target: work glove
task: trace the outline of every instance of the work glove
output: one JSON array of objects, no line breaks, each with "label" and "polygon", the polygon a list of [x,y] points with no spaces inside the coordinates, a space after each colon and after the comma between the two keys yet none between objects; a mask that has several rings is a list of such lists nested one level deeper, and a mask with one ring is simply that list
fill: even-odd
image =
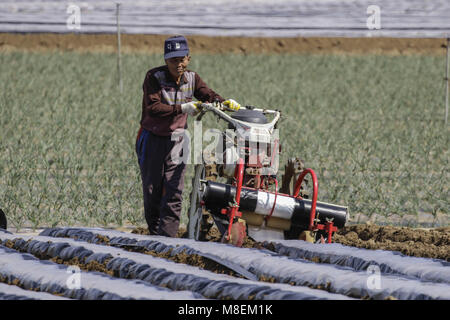
[{"label": "work glove", "polygon": [[197,101],[193,101],[187,103],[181,104],[181,109],[183,114],[188,114],[192,116],[194,116],[198,114],[201,110],[200,104],[203,102]]},{"label": "work glove", "polygon": [[224,100],[223,104],[231,110],[236,111],[240,109],[241,105],[234,100],[233,99],[229,99],[225,101]]}]

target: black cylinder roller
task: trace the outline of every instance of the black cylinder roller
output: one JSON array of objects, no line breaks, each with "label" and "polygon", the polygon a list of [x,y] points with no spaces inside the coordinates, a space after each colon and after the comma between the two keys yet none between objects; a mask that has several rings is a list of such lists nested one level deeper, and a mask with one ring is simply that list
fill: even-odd
[{"label": "black cylinder roller", "polygon": [[[309,226],[311,207],[311,200],[295,198],[284,194],[278,194],[272,216],[291,221],[293,225],[307,227]],[[202,198],[205,204],[206,209],[210,210],[213,214],[224,208],[228,207],[234,200],[236,192],[236,188],[231,185],[208,181],[204,185],[204,189]],[[241,211],[247,211],[256,213],[262,215],[269,215],[273,207],[275,200],[275,194],[270,192],[242,187],[239,207]],[[347,207],[320,202],[316,202],[316,216],[323,225],[332,218],[333,224],[339,228],[344,227],[348,217],[348,211]]]}]

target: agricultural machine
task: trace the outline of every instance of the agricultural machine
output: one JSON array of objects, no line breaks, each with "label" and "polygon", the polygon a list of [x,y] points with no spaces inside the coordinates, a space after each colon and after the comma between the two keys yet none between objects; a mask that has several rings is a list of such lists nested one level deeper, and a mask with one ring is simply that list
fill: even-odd
[{"label": "agricultural machine", "polygon": [[[312,242],[332,242],[333,233],[344,226],[349,217],[347,207],[317,201],[318,191],[318,183],[316,175],[312,169],[304,168],[303,162],[298,158],[291,158],[287,163],[280,188],[276,174],[278,170],[278,158],[281,151],[281,145],[276,133],[277,125],[281,117],[280,111],[254,108],[247,106],[236,111],[229,110],[226,106],[217,103],[202,103],[202,111],[195,120],[200,121],[205,113],[212,113],[222,120],[228,123],[228,128],[222,132],[222,149],[209,151],[203,150],[202,164],[196,164],[190,199],[188,234],[190,238],[202,241],[209,240],[214,224],[219,232],[220,241],[242,246],[247,235],[254,240],[259,241],[279,239],[301,239]],[[312,189],[312,194],[306,194],[306,188]]]}]

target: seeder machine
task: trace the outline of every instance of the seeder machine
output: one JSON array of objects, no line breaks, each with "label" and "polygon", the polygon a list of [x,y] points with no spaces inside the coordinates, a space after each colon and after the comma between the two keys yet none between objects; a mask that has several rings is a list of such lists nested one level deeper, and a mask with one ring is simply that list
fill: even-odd
[{"label": "seeder machine", "polygon": [[[205,240],[210,229],[215,225],[220,232],[222,241],[241,247],[247,235],[257,241],[280,239],[301,239],[312,242],[332,242],[333,233],[344,226],[349,217],[347,207],[317,201],[318,193],[318,183],[316,174],[312,169],[304,168],[303,162],[298,158],[291,158],[286,166],[280,187],[276,174],[278,170],[278,158],[281,151],[281,145],[275,130],[282,114],[277,110],[260,109],[248,106],[237,111],[228,110],[225,106],[219,103],[202,103],[202,113],[195,119],[199,122],[205,113],[212,113],[228,123],[228,129],[222,132],[223,144],[223,152],[203,152],[203,163],[196,165],[192,186],[188,231],[189,237],[198,240]],[[306,187],[312,188],[312,194],[304,195]]]}]

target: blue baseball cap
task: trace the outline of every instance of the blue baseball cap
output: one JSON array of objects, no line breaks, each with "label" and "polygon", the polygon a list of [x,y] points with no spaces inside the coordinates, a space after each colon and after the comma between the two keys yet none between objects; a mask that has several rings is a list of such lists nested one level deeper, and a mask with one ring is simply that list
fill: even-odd
[{"label": "blue baseball cap", "polygon": [[187,39],[183,36],[175,36],[169,38],[165,40],[164,47],[164,59],[168,59],[176,57],[183,57],[189,54],[189,50],[187,42]]}]

